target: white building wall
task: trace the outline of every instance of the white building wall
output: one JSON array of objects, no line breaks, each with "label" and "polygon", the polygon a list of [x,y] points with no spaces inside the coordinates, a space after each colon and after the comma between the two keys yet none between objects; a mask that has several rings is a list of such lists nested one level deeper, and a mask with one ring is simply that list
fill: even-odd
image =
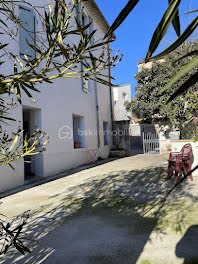
[{"label": "white building wall", "polygon": [[[96,91],[97,85],[98,102],[99,106],[99,126],[100,132],[103,130],[103,121],[108,122],[110,130],[111,128],[111,116],[110,107],[111,103],[110,96],[110,88],[101,84],[96,85],[92,82],[92,89],[91,93],[86,93],[82,91],[81,83],[81,79],[67,79],[61,78],[54,81],[53,84],[44,83],[37,86],[41,93],[32,93],[37,103],[33,103],[27,96],[22,95],[23,108],[31,108],[39,113],[34,123],[49,135],[49,143],[46,147],[46,151],[36,157],[38,169],[37,170],[37,176],[46,177],[50,176],[95,160],[100,156],[107,159],[111,143],[111,138],[109,146],[104,146],[104,140],[103,133],[100,134],[100,146],[98,150],[98,144],[96,130],[97,132]],[[0,168],[0,192],[16,187],[24,183],[24,164],[23,160],[19,160],[14,165],[15,169],[14,171],[6,165]],[[72,115],[79,115],[84,117],[85,129],[94,133],[85,136],[86,148],[74,149],[73,134],[72,136],[73,126]],[[22,125],[22,107],[20,104],[13,112],[14,117],[20,121],[20,123],[12,124],[9,129],[12,131],[14,126]],[[94,21],[94,28],[98,28],[95,38],[102,39],[105,33],[100,28],[98,24]],[[19,51],[19,47],[14,41],[9,47],[16,51],[16,55]],[[7,62],[7,69],[12,70],[13,65]],[[35,5],[40,4],[39,0],[30,1]],[[65,137],[65,132],[71,132],[71,136]],[[38,23],[37,28],[40,27]]]},{"label": "white building wall", "polygon": [[125,121],[130,120],[131,116],[131,112],[126,111],[125,105],[124,104],[126,101],[131,102],[131,88],[130,84],[126,84],[128,85],[122,85],[117,87],[113,87],[113,99],[114,117],[114,121]]}]

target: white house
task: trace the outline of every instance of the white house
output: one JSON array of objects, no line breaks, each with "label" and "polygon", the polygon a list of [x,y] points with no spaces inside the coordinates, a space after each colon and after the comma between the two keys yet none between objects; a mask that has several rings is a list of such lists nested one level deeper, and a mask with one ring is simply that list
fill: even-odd
[{"label": "white house", "polygon": [[131,112],[126,110],[125,103],[126,101],[130,102],[131,100],[131,88],[130,84],[125,84],[127,85],[122,85],[115,87],[113,87],[113,101],[114,117],[114,121],[127,121],[131,120]]},{"label": "white house", "polygon": [[130,84],[124,84],[126,85],[122,85],[115,87],[113,87],[113,97],[112,101],[113,105],[113,118],[114,122],[113,125],[114,131],[113,136],[114,134],[113,142],[115,146],[121,148],[125,149],[129,151],[130,149],[129,135],[128,133],[129,129],[129,125],[132,117],[131,112],[132,111],[127,111],[125,106],[125,102],[130,102],[131,100],[131,88]]},{"label": "white house", "polygon": [[[70,79],[60,78],[55,80],[52,84],[45,83],[38,86],[41,93],[34,93],[35,103],[32,102],[26,95],[22,94],[22,104],[13,110],[13,116],[21,123],[15,123],[6,129],[12,130],[19,126],[30,133],[38,126],[49,135],[49,143],[46,147],[46,151],[38,155],[31,158],[31,163],[24,165],[24,159],[19,160],[13,164],[15,170],[12,170],[9,166],[5,165],[0,168],[0,192],[19,186],[24,184],[26,178],[30,177],[48,177],[65,171],[72,168],[95,161],[98,157],[107,158],[111,147],[111,138],[110,133],[100,133],[111,129],[112,120],[111,87],[91,81],[88,84],[87,90],[82,87],[82,80],[78,79]],[[94,36],[95,40],[102,39],[109,28],[109,25],[96,4],[93,0],[83,1],[84,10],[82,14],[86,17],[89,16],[93,21],[93,28],[98,30]],[[18,7],[19,14],[31,27],[39,28],[39,19],[37,19],[37,13],[30,7],[24,4]],[[21,31],[16,42],[10,43],[18,56],[24,52],[25,48],[23,40],[23,32]],[[6,66],[0,68],[1,72],[6,74],[13,70],[13,66],[7,62]],[[39,5],[41,1],[37,0],[30,0],[31,3]],[[29,56],[34,56],[34,54],[29,54]],[[110,72],[107,70],[106,75]]]}]

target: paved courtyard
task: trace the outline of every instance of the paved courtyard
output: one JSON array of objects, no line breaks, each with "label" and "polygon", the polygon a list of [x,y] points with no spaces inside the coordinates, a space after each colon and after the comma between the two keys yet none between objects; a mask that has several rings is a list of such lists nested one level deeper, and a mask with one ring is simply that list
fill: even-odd
[{"label": "paved courtyard", "polygon": [[189,179],[174,190],[165,202],[161,201],[173,184],[174,180],[167,180],[167,166],[166,159],[159,155],[137,155],[135,156],[111,161],[102,165],[86,169],[47,183],[13,194],[2,199],[1,212],[11,218],[21,214],[25,211],[30,210],[30,217],[27,227],[28,246],[33,253],[22,256],[13,249],[10,249],[5,257],[1,257],[0,263],[29,264],[37,264],[42,263],[53,264],[157,264],[198,263],[198,210],[197,206],[198,192],[198,177],[191,183]]}]

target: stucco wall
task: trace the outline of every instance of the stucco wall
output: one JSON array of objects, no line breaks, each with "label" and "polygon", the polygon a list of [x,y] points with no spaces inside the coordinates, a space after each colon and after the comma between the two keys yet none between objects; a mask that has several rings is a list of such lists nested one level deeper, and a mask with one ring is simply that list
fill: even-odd
[{"label": "stucco wall", "polygon": [[[126,111],[126,109],[124,103],[127,101],[131,102],[131,88],[130,84],[126,84],[128,85],[123,85],[116,87],[113,88],[113,98],[114,116],[114,120],[117,121],[125,121],[130,120],[131,116],[131,112]],[[123,94],[126,94],[126,98],[123,97]]]},{"label": "stucco wall", "polygon": [[[104,146],[104,138],[103,133],[100,133],[100,146],[98,150],[97,132],[96,93],[98,97],[99,113],[99,130],[103,132],[103,121],[108,122],[111,131],[111,121],[110,88],[101,84],[92,82],[91,93],[85,93],[82,89],[80,79],[67,79],[61,78],[54,81],[53,84],[44,83],[36,87],[42,92],[38,93],[33,92],[32,94],[36,100],[34,104],[26,95],[22,94],[23,107],[39,112],[39,117],[35,119],[35,124],[47,133],[50,136],[49,143],[46,147],[46,151],[35,158],[38,167],[37,176],[46,177],[62,172],[66,170],[95,160],[99,155],[103,158],[108,157],[109,150],[111,146],[111,135],[108,146]],[[6,165],[0,168],[0,192],[7,190],[20,185],[24,183],[24,162],[21,160],[14,164],[15,171],[13,171]],[[79,115],[84,117],[85,129],[91,131],[85,138],[85,143],[86,147],[82,149],[74,149],[73,134],[73,115]],[[11,113],[20,121],[16,125],[22,127],[22,106],[20,105]],[[94,19],[94,27],[97,31],[95,36],[95,40],[103,38],[104,33]],[[4,75],[13,70],[13,66],[8,60],[4,70]],[[19,54],[19,46],[14,42],[10,44],[10,49],[15,50],[17,55]],[[40,4],[39,0],[30,1],[35,5]],[[15,124],[12,123],[8,130],[13,131]],[[65,137],[65,132],[71,133],[71,136]],[[37,30],[40,26],[37,19]],[[102,73],[108,74],[108,70]],[[71,39],[69,41],[76,41]]]}]

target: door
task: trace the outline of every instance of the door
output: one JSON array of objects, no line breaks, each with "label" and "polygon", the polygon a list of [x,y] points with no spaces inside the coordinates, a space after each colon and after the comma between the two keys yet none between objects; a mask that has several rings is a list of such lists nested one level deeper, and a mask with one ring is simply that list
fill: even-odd
[{"label": "door", "polygon": [[[27,136],[28,138],[32,135],[36,128],[42,128],[41,125],[41,110],[33,108],[25,108],[27,107],[23,108],[23,137]],[[31,179],[32,178],[36,176],[42,177],[44,176],[43,165],[43,157],[42,152],[41,154],[29,156],[25,156],[24,159],[24,170],[25,180]]]},{"label": "door", "polygon": [[[31,119],[30,110],[23,110],[23,137],[25,141],[25,137],[29,138],[31,134],[30,127],[31,123]],[[30,178],[34,176],[34,172],[32,170],[32,157],[30,156],[25,156],[24,159],[24,169],[25,179],[26,179]]]}]

